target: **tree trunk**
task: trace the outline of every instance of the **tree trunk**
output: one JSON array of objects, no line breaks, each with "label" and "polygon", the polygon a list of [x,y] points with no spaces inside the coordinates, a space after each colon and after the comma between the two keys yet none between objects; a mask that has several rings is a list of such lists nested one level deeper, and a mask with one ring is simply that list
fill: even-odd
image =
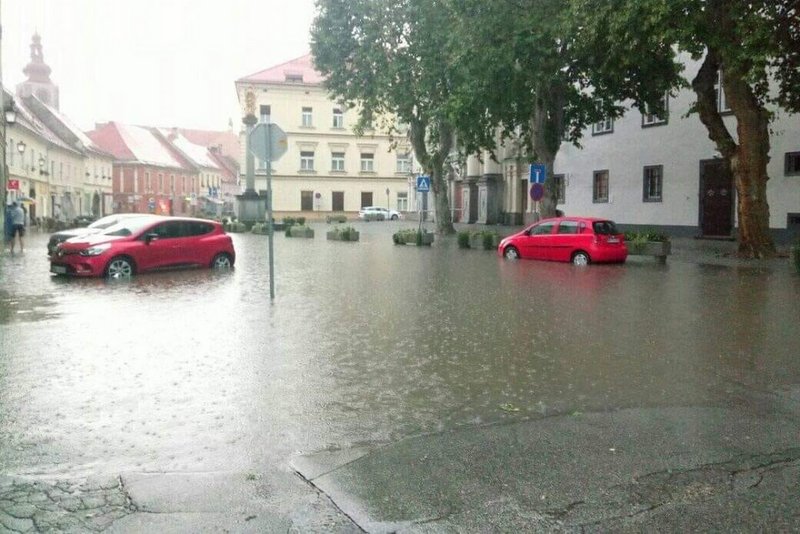
[{"label": "tree trunk", "polygon": [[559,149],[563,132],[563,109],[564,105],[563,90],[554,84],[539,91],[540,95],[537,99],[532,120],[532,148],[537,161],[544,164],[546,168],[545,183],[544,182],[545,194],[539,205],[539,213],[544,218],[556,216],[557,212],[558,191],[554,179],[554,162]]},{"label": "tree trunk", "polygon": [[770,139],[768,126],[769,122],[768,112],[758,103],[749,86],[741,77],[725,72],[723,84],[727,100],[737,119],[738,145],[731,159],[731,168],[737,189],[738,231],[739,255],[755,259],[775,256],[775,246],[769,230],[769,207],[767,199],[767,167],[769,160]]},{"label": "tree trunk", "polygon": [[411,120],[410,138],[415,154],[423,167],[431,176],[431,187],[434,198],[434,207],[436,230],[439,235],[451,234],[455,233],[451,215],[447,184],[444,170],[445,162],[453,146],[454,138],[451,126],[442,120],[437,126],[438,135],[434,152],[430,153],[427,148],[426,139],[428,132],[427,123],[419,119]]},{"label": "tree trunk", "polygon": [[769,208],[766,196],[768,154],[770,143],[768,127],[768,113],[758,102],[749,86],[743,77],[734,72],[725,73],[723,83],[726,98],[737,120],[738,145],[728,131],[719,112],[717,91],[715,87],[721,63],[717,50],[710,48],[692,85],[697,97],[697,110],[703,123],[721,155],[728,160],[734,178],[737,192],[738,234],[739,252],[743,257],[759,258],[772,257],[775,253],[775,247],[769,231]]}]

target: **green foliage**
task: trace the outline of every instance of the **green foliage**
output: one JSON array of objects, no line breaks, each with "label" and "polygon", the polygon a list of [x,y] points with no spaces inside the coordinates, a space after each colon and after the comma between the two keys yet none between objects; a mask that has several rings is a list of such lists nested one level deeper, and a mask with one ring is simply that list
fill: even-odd
[{"label": "green foliage", "polygon": [[670,238],[667,234],[653,230],[644,230],[646,231],[632,232],[625,232],[624,237],[626,242],[636,243],[639,242],[643,243],[650,242],[665,242],[670,240]]},{"label": "green foliage", "polygon": [[470,248],[470,231],[459,231],[457,235],[457,239],[459,248]]},{"label": "green foliage", "polygon": [[335,223],[343,223],[347,222],[347,218],[346,215],[342,214],[337,214],[339,215],[330,215],[326,216],[326,221],[328,224]]},{"label": "green foliage", "polygon": [[403,229],[393,234],[392,239],[395,244],[406,244],[413,243],[419,246],[424,245],[428,245],[431,243],[433,236],[427,229],[423,229],[420,231],[416,229]]},{"label": "green foliage", "polygon": [[336,226],[330,231],[337,235],[338,239],[344,241],[354,241],[358,240],[359,233],[353,227],[348,225],[349,226]]},{"label": "green foliage", "polygon": [[293,217],[289,217],[287,216],[282,219],[283,224],[288,228],[289,227],[297,223],[297,220]]},{"label": "green foliage", "polygon": [[298,225],[303,226],[304,226],[306,222],[306,218],[304,217],[297,217],[296,222]]}]

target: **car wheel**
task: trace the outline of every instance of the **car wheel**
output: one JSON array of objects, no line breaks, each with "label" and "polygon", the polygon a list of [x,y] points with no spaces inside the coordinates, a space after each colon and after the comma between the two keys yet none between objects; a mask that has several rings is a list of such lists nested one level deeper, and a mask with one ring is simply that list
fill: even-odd
[{"label": "car wheel", "polygon": [[214,258],[211,263],[211,269],[228,269],[232,267],[233,263],[230,256],[226,253],[218,253]]},{"label": "car wheel", "polygon": [[584,266],[590,264],[591,262],[589,255],[587,253],[582,251],[577,251],[579,252],[574,253],[572,257],[572,263],[575,265]]},{"label": "car wheel", "polygon": [[398,215],[392,215],[391,218],[391,220],[396,220],[394,221],[398,220]]},{"label": "car wheel", "polygon": [[134,265],[131,259],[123,256],[119,256],[111,259],[107,265],[105,271],[105,276],[109,278],[116,278],[129,277],[134,274],[135,270]]},{"label": "car wheel", "polygon": [[514,260],[519,259],[520,256],[518,250],[513,246],[510,246],[506,247],[503,253],[504,258],[511,260]]}]

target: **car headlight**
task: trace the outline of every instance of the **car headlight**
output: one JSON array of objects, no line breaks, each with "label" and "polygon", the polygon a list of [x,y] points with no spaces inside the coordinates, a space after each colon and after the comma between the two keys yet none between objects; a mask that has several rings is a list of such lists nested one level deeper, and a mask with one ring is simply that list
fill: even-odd
[{"label": "car headlight", "polygon": [[80,256],[96,256],[101,254],[110,248],[112,246],[108,243],[104,243],[106,244],[101,244],[92,246],[86,249],[79,252]]}]

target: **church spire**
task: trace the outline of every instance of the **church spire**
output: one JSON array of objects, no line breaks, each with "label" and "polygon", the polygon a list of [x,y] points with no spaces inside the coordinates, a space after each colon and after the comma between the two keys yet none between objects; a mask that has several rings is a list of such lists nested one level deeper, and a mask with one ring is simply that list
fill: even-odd
[{"label": "church spire", "polygon": [[57,109],[59,108],[59,93],[58,86],[53,83],[50,78],[51,69],[44,61],[43,50],[40,36],[38,32],[33,35],[30,47],[30,61],[22,71],[27,76],[27,80],[17,86],[17,94],[21,97],[26,97],[35,96],[44,103]]}]

